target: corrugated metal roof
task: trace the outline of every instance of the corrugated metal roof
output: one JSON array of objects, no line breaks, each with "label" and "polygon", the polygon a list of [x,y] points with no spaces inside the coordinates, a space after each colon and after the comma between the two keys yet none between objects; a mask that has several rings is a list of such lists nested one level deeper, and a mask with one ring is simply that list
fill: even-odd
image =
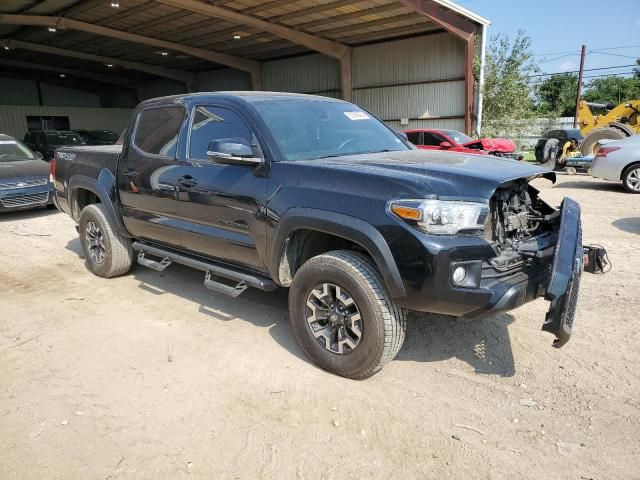
[{"label": "corrugated metal roof", "polygon": [[[264,31],[150,0],[120,0],[120,8],[111,8],[109,0],[13,0],[0,2],[0,14],[56,15],[118,30],[261,61],[311,52],[308,48]],[[211,4],[351,46],[416,35],[441,30],[439,26],[397,0],[206,0]],[[133,61],[185,70],[198,71],[211,70],[211,62],[172,52],[163,57],[157,48],[72,30],[51,33],[42,27],[0,25],[0,38],[9,38]],[[432,0],[442,7],[479,25],[485,25],[488,21],[447,0]],[[46,62],[51,55],[21,51],[15,53],[24,61]],[[63,66],[72,65],[71,59],[55,57],[55,62]],[[88,68],[103,68],[84,61]]]}]

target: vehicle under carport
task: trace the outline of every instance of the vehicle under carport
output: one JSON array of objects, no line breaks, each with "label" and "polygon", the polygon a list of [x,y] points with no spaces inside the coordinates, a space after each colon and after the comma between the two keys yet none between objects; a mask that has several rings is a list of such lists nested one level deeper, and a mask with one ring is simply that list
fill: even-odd
[{"label": "vehicle under carport", "polygon": [[304,0],[294,1],[220,0],[205,2],[197,0],[77,0],[62,3],[28,0],[17,0],[0,6],[0,66],[0,131],[22,139],[27,130],[48,128],[124,130],[131,108],[141,99],[191,91],[244,90],[258,89],[318,94],[352,100],[397,128],[448,128],[473,132],[481,121],[482,107],[471,69],[474,52],[479,52],[482,60],[488,21],[447,0]]}]

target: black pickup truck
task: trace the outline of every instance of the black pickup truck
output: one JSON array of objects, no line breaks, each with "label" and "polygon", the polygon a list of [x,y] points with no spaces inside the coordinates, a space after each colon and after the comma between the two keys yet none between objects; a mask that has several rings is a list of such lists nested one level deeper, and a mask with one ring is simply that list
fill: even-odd
[{"label": "black pickup truck", "polygon": [[144,101],[136,108],[120,146],[58,148],[51,166],[57,206],[79,223],[79,234],[89,270],[103,278],[126,274],[134,262],[161,272],[174,261],[205,272],[205,288],[236,297],[249,286],[268,291],[288,286],[290,318],[296,338],[307,355],[324,369],[351,378],[366,378],[380,369],[398,353],[404,341],[407,309],[474,319],[507,311],[542,296],[551,304],[542,328],[556,335],[556,347],[570,339],[582,268],[580,207],[568,197],[557,210],[543,201],[529,181],[542,176],[554,181],[554,173],[521,162],[459,153],[419,150],[377,118],[351,103],[322,97],[261,92],[187,94]]}]

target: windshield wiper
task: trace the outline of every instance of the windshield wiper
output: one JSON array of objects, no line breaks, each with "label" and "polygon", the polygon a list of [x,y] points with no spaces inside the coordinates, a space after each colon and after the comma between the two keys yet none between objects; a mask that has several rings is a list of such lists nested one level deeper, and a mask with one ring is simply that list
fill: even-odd
[{"label": "windshield wiper", "polygon": [[339,157],[348,156],[361,155],[377,153],[395,152],[400,150],[383,149],[381,150],[376,150],[360,152],[339,153],[333,154],[328,155],[320,157],[316,157],[315,159],[322,159]]}]

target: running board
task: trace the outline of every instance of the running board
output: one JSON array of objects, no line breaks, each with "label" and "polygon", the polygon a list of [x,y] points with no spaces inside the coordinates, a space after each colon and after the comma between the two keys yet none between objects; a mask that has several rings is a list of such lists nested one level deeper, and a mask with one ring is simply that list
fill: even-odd
[{"label": "running board", "polygon": [[165,257],[159,262],[145,257],[145,252],[141,250],[138,254],[137,259],[138,264],[152,269],[156,271],[161,272],[165,270],[172,262],[170,258]]},{"label": "running board", "polygon": [[[278,287],[271,279],[234,269],[226,265],[222,265],[211,261],[202,260],[181,254],[173,250],[150,245],[146,243],[135,241],[132,245],[133,249],[163,259],[161,263],[166,260],[187,266],[202,271],[207,272],[207,276],[205,280],[205,286],[210,289],[222,293],[229,294],[237,292],[234,296],[240,295],[247,287],[251,287],[266,291],[273,291]],[[211,276],[220,277],[229,280],[237,282],[235,287],[226,285],[211,279]]]},{"label": "running board", "polygon": [[230,296],[234,298],[239,296],[241,294],[248,288],[244,281],[239,282],[234,286],[227,285],[221,282],[216,281],[211,279],[211,272],[207,271],[205,276],[204,285],[206,288],[219,293]]}]

